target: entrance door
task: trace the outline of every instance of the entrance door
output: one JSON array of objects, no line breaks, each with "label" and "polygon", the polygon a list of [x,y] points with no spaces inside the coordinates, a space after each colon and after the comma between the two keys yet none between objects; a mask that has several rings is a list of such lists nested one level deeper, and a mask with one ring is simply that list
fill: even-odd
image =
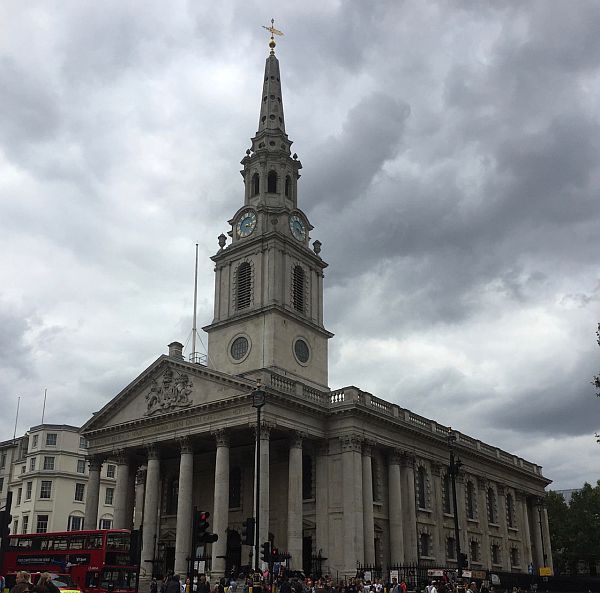
[{"label": "entrance door", "polygon": [[[315,572],[314,568],[312,564],[312,536],[304,536],[303,539],[302,562],[302,569],[306,576],[313,574]],[[297,566],[298,564],[294,562],[294,566]]]},{"label": "entrance door", "polygon": [[227,535],[226,567],[226,574],[229,575],[233,572],[237,575],[241,564],[241,554],[242,550],[240,534],[234,530],[228,530]]}]

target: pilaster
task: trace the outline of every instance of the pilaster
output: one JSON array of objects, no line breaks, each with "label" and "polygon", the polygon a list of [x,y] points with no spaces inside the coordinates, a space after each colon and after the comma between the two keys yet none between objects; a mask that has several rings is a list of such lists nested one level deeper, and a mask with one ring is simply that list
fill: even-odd
[{"label": "pilaster", "polygon": [[401,459],[401,472],[403,488],[403,506],[404,543],[405,563],[416,563],[418,559],[417,525],[416,518],[415,476],[414,468],[415,458],[412,454],[405,452]]},{"label": "pilaster", "polygon": [[372,451],[374,443],[368,442],[364,442],[362,449],[362,491],[363,513],[364,547],[364,562],[371,565],[375,564],[374,522],[373,503],[372,463]]},{"label": "pilaster", "polygon": [[388,476],[389,494],[388,498],[390,555],[391,565],[400,565],[404,562],[403,519],[403,509],[402,496],[401,475],[400,468],[402,453],[397,450],[392,450],[388,456]]}]

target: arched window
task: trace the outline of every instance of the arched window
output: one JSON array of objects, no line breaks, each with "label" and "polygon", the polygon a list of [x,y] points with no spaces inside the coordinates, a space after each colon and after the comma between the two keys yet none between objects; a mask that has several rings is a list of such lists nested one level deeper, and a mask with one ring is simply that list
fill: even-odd
[{"label": "arched window", "polygon": [[455,558],[456,551],[455,546],[455,539],[452,537],[448,537],[447,539],[446,558],[451,559]]},{"label": "arched window", "polygon": [[418,469],[416,477],[417,494],[417,498],[418,508],[424,509],[428,507],[426,507],[426,475],[425,468],[421,465]]},{"label": "arched window", "polygon": [[508,493],[506,496],[506,504],[507,522],[508,526],[512,528],[515,527],[515,517],[514,500],[512,494]]},{"label": "arched window", "polygon": [[304,269],[298,265],[293,268],[292,289],[292,302],[294,309],[300,312],[305,312],[305,274]]},{"label": "arched window", "polygon": [[285,196],[288,198],[292,197],[291,196],[291,179],[289,175],[287,175],[285,181]]},{"label": "arched window", "polygon": [[492,564],[501,564],[501,560],[500,549],[499,545],[495,544],[491,545]]},{"label": "arched window", "polygon": [[471,540],[470,543],[470,558],[472,562],[479,562],[480,560],[479,547],[479,543],[475,540]]},{"label": "arched window", "polygon": [[447,514],[452,514],[451,483],[450,476],[447,474],[445,474],[443,480],[443,512]]},{"label": "arched window", "polygon": [[427,557],[431,555],[431,536],[427,533],[420,533],[420,540],[421,556]]},{"label": "arched window", "polygon": [[467,519],[475,519],[475,491],[473,482],[468,481],[466,487],[466,501]]},{"label": "arched window", "polygon": [[252,273],[251,267],[249,262],[242,262],[237,269],[237,292],[236,307],[238,310],[250,307],[251,301],[252,277],[251,271]]},{"label": "arched window", "polygon": [[304,500],[310,499],[314,498],[313,489],[313,461],[311,456],[307,454],[303,454],[302,459],[302,468],[303,472],[302,479],[302,495]]},{"label": "arched window", "polygon": [[487,492],[488,512],[488,522],[492,524],[497,524],[496,501],[496,496],[493,488],[489,487]]},{"label": "arched window", "polygon": [[258,173],[255,173],[252,178],[252,194],[253,196],[258,194],[260,190],[260,178]]},{"label": "arched window", "polygon": [[277,191],[277,173],[274,171],[270,171],[268,174],[267,183],[268,187],[267,189],[268,193],[276,193]]},{"label": "arched window", "polygon": [[241,469],[239,466],[235,466],[230,469],[229,478],[229,509],[236,509],[241,507]]},{"label": "arched window", "polygon": [[168,482],[167,489],[167,497],[165,511],[166,514],[171,515],[177,514],[178,496],[178,478],[173,478]]}]

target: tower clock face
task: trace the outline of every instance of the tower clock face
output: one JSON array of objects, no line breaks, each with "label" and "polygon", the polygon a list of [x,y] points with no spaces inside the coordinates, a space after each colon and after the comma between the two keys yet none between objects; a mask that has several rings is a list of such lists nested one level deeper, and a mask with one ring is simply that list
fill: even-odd
[{"label": "tower clock face", "polygon": [[306,228],[304,223],[300,216],[296,215],[291,215],[289,219],[289,226],[293,236],[299,241],[304,241],[306,237]]},{"label": "tower clock face", "polygon": [[256,213],[252,210],[245,210],[240,216],[236,226],[237,235],[240,237],[247,237],[252,233],[256,226],[257,220]]}]

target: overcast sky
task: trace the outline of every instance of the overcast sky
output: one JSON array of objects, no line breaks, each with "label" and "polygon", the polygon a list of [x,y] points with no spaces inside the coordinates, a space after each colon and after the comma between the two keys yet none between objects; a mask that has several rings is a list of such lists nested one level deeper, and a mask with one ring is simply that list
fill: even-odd
[{"label": "overcast sky", "polygon": [[326,327],[337,335],[330,341],[330,387],[353,385],[539,464],[557,490],[600,479],[600,449],[593,436],[600,427],[600,403],[590,382],[600,370],[600,351],[595,338],[600,296],[598,231],[600,227],[600,3],[596,1],[467,2],[330,0],[276,1],[7,1],[0,3],[0,361],[1,440],[13,437],[17,396],[21,396],[18,434],[40,422],[44,388],[49,389],[45,421],[81,425],[175,341],[188,342],[192,325],[194,245],[199,242],[199,326],[212,321],[213,256],[230,217],[244,203],[239,163],[257,129],[268,36],[262,28],[272,19],[286,35],[278,40],[287,131],[303,164],[298,203],[315,227],[310,236],[323,242]]}]

